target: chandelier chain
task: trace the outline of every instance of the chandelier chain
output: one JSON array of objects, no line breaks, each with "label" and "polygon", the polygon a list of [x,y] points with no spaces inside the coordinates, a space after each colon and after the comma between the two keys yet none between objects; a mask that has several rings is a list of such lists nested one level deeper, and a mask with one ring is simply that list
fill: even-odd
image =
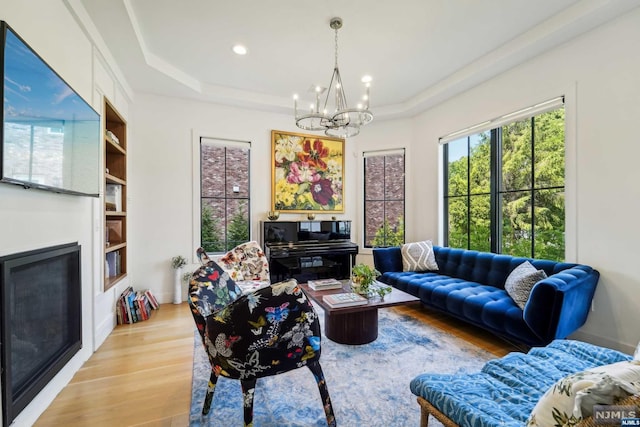
[{"label": "chandelier chain", "polygon": [[335,28],[335,68],[338,68],[338,28]]}]

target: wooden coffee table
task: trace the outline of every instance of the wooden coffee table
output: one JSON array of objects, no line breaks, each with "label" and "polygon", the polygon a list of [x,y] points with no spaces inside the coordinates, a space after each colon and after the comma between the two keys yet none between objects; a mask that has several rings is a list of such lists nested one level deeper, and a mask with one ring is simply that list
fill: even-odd
[{"label": "wooden coffee table", "polygon": [[302,289],[309,297],[323,308],[325,315],[325,336],[333,341],[343,344],[357,345],[369,343],[377,339],[378,333],[378,309],[420,301],[418,298],[395,288],[382,299],[378,297],[370,298],[366,305],[337,308],[332,308],[324,302],[322,297],[326,295],[347,292],[351,292],[348,281],[343,285],[343,289],[335,289],[319,291],[312,290],[305,284],[301,284]]}]

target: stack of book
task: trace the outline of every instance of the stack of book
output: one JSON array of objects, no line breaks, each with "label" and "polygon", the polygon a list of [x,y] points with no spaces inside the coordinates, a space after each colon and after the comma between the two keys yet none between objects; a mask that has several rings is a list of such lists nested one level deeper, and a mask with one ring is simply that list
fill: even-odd
[{"label": "stack of book", "polygon": [[339,280],[332,278],[328,279],[314,280],[310,280],[306,283],[311,289],[316,291],[332,289],[338,289],[342,288],[342,284]]},{"label": "stack of book", "polygon": [[334,308],[346,307],[353,306],[364,305],[368,303],[368,299],[365,297],[356,293],[340,293],[336,294],[327,295],[323,296],[323,300],[329,307]]},{"label": "stack of book", "polygon": [[117,320],[118,324],[130,324],[149,319],[152,311],[159,308],[158,302],[150,290],[140,291],[134,291],[130,285],[121,295],[117,302]]}]

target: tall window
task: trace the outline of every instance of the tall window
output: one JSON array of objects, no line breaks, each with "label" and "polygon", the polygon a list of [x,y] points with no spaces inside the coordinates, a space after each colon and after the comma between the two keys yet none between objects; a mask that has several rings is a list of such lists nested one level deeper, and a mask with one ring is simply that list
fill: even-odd
[{"label": "tall window", "polygon": [[565,169],[564,106],[519,120],[503,124],[486,131],[450,141],[444,145],[445,197],[445,244],[449,246],[521,256],[558,260],[564,260],[565,244],[564,238],[565,226],[564,181]]},{"label": "tall window", "polygon": [[394,151],[364,152],[364,207],[365,247],[378,247],[397,246],[404,243],[405,228],[404,224],[405,208],[405,155],[404,150],[392,150]]},{"label": "tall window", "polygon": [[249,170],[250,152],[250,144],[244,142],[226,141],[207,138],[201,138],[200,143],[201,189],[201,246],[208,252],[219,253],[228,251],[237,245],[248,241],[250,234],[249,220],[250,202],[249,196],[250,180]]}]

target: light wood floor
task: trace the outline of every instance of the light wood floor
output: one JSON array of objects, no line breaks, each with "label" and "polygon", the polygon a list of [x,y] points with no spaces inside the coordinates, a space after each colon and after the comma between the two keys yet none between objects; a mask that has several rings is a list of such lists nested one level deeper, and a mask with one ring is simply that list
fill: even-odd
[{"label": "light wood floor", "polygon": [[[187,427],[190,402],[194,328],[191,315],[187,303],[178,305],[164,304],[155,312],[150,320],[132,325],[118,325],[100,348],[89,359],[36,422],[36,427],[69,426],[113,427],[138,426]],[[518,351],[515,347],[481,330],[443,315],[423,308],[418,304],[391,309],[433,325],[462,338],[500,357],[511,351]]]}]

